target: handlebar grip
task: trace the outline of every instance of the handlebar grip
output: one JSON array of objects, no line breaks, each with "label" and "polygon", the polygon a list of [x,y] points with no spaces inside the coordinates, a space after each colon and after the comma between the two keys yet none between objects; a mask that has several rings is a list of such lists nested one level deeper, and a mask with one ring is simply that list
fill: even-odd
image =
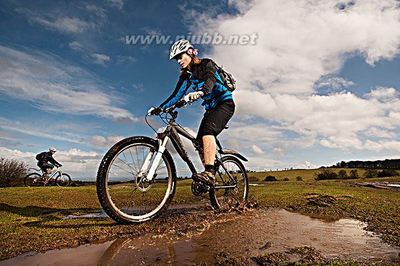
[{"label": "handlebar grip", "polygon": [[187,102],[183,99],[181,100],[176,103],[176,107],[178,108],[183,107],[186,103]]}]

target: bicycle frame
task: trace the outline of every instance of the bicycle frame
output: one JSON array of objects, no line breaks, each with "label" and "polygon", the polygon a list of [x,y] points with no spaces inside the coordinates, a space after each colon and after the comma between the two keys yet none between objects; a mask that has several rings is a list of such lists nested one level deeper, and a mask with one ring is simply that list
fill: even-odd
[{"label": "bicycle frame", "polygon": [[[190,140],[195,148],[200,149],[198,144],[196,138],[194,137],[181,126],[175,122],[175,118],[174,116],[170,122],[169,122],[167,127],[163,133],[157,133],[157,138],[159,142],[159,147],[156,155],[148,172],[147,177],[149,181],[153,180],[155,172],[160,162],[162,155],[166,148],[168,141],[170,140],[181,158],[185,161],[193,175],[197,173],[197,172],[193,163],[190,159],[186,151],[183,146],[182,140],[180,139],[179,135],[183,136]],[[154,155],[149,153],[145,160],[141,169],[142,175],[146,170],[150,163],[150,159]]]},{"label": "bicycle frame", "polygon": [[[175,122],[177,116],[177,112],[175,111],[173,112],[168,112],[172,117],[169,121],[167,126],[163,133],[157,133],[157,138],[159,142],[159,147],[156,155],[152,163],[147,175],[147,180],[152,181],[155,176],[155,172],[160,162],[162,155],[166,148],[168,142],[170,139],[172,143],[177,152],[182,159],[188,166],[193,176],[198,173],[193,163],[189,157],[183,145],[180,135],[190,140],[195,148],[200,153],[202,152],[202,148],[200,144],[197,139],[181,126]],[[225,171],[229,176],[229,178],[233,179],[229,172],[225,168],[221,162],[219,154],[231,154],[236,156],[245,161],[247,161],[247,159],[238,153],[234,151],[228,150],[223,150],[220,143],[217,138],[216,140],[218,151],[216,154],[216,161],[220,163],[218,164],[223,167]],[[143,175],[146,171],[150,163],[153,154],[149,153],[144,162],[139,175]],[[235,188],[237,185],[228,185],[226,186],[215,186],[215,189]]]},{"label": "bicycle frame", "polygon": [[52,173],[46,176],[45,175],[43,170],[35,168],[29,168],[39,173],[41,172],[42,173],[41,176],[45,178],[44,184],[45,182],[46,184],[51,180],[55,178],[58,172],[61,176],[62,174],[62,172],[57,166],[54,172],[53,170]]}]

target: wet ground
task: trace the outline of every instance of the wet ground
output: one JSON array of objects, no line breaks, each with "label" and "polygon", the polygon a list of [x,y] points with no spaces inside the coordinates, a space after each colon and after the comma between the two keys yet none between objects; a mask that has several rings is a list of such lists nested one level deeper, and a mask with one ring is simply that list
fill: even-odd
[{"label": "wet ground", "polygon": [[361,186],[371,187],[385,189],[393,189],[399,191],[400,191],[400,183],[398,182],[362,182],[360,183],[356,183],[356,185]]},{"label": "wet ground", "polygon": [[[212,265],[216,264],[225,265],[273,265],[283,263],[299,262],[308,264],[323,263],[337,259],[344,261],[355,261],[368,265],[375,263],[391,264],[395,265],[400,262],[399,254],[400,248],[391,246],[382,242],[378,236],[364,230],[367,224],[351,219],[342,219],[332,222],[323,221],[280,209],[252,209],[239,214],[235,213],[222,214],[211,221],[203,220],[200,225],[188,230],[173,229],[161,235],[149,233],[135,238],[121,238],[100,244],[87,245],[74,248],[50,251],[38,254],[26,254],[4,261],[0,261],[0,265],[167,265]],[[203,213],[207,210],[197,210],[190,207],[187,215],[196,215],[196,211]]]}]

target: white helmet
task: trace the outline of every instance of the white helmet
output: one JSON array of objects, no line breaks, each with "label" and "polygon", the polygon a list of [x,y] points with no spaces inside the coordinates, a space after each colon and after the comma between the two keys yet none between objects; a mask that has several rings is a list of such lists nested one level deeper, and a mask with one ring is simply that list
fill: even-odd
[{"label": "white helmet", "polygon": [[52,147],[50,147],[49,150],[49,152],[56,152],[57,151],[56,148]]},{"label": "white helmet", "polygon": [[169,59],[171,60],[172,59],[177,55],[184,52],[188,51],[190,48],[194,48],[193,47],[188,40],[182,39],[180,39],[173,44],[170,49],[170,55]]}]

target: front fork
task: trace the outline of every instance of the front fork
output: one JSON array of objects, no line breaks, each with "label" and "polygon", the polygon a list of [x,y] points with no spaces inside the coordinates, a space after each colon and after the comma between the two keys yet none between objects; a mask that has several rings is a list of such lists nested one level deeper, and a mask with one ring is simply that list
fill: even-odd
[{"label": "front fork", "polygon": [[143,175],[145,174],[150,164],[151,163],[151,166],[147,174],[147,181],[151,181],[154,179],[156,171],[162,158],[162,156],[166,148],[167,142],[169,141],[169,137],[165,136],[162,140],[158,138],[159,146],[159,147],[155,154],[153,161],[151,162],[151,158],[153,157],[153,153],[151,152],[148,154],[141,168],[140,174]]}]

